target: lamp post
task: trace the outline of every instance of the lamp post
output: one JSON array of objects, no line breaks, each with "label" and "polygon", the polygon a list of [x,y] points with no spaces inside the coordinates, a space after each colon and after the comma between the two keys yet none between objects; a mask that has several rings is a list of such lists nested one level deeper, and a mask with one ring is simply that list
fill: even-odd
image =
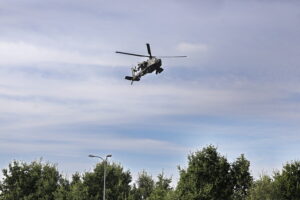
[{"label": "lamp post", "polygon": [[106,155],[105,159],[100,156],[92,155],[90,153],[89,157],[96,158],[100,158],[104,163],[104,177],[103,181],[104,179],[103,192],[103,200],[105,200],[105,196],[106,184],[106,169],[107,161],[108,157],[112,157],[112,155],[110,154]]}]

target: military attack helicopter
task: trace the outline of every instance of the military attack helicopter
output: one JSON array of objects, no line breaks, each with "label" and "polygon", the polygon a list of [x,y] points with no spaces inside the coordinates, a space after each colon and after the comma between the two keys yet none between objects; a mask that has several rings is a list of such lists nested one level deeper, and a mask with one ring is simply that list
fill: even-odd
[{"label": "military attack helicopter", "polygon": [[116,51],[116,53],[134,56],[143,57],[148,57],[149,59],[140,63],[137,64],[139,65],[131,68],[132,74],[132,76],[125,76],[125,79],[131,81],[131,85],[132,85],[134,81],[140,81],[141,77],[148,73],[151,73],[155,71],[156,74],[162,73],[161,72],[165,69],[161,68],[162,62],[160,58],[175,58],[188,57],[186,56],[153,56],[151,53],[150,44],[146,44],[148,52],[149,55],[144,55],[131,53]]}]

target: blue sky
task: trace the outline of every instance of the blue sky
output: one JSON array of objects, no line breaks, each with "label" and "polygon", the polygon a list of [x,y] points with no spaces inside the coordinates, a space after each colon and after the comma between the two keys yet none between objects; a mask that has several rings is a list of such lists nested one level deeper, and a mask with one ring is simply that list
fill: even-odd
[{"label": "blue sky", "polygon": [[[113,162],[119,162],[135,176],[144,169],[155,176],[163,170],[176,181],[178,177],[177,165],[185,167],[187,163],[187,155],[210,144],[216,145],[221,153],[232,161],[242,153],[251,161],[251,172],[256,177],[264,171],[270,173],[275,169],[279,169],[287,161],[299,159],[300,127],[300,90],[299,83],[300,67],[300,3],[296,1],[225,1],[221,0],[203,1],[156,0],[147,2],[135,0],[124,1],[80,0],[48,1],[24,0],[0,1],[0,168],[5,168],[13,159],[31,161],[40,158],[58,164],[58,169],[68,176],[76,171],[83,172],[91,170],[97,161],[87,157],[88,154],[106,155],[111,153]],[[164,72],[157,76],[153,74],[144,77],[132,86],[124,78],[141,58],[114,54],[116,50],[146,54],[146,43],[150,43],[154,55],[187,55],[188,59],[163,59]]]}]

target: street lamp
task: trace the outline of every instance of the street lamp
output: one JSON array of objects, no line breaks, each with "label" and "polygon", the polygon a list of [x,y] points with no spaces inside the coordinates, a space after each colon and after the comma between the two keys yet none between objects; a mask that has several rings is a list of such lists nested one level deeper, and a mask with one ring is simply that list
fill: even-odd
[{"label": "street lamp", "polygon": [[106,184],[106,169],[107,161],[108,157],[112,157],[112,155],[110,154],[106,155],[105,159],[104,160],[101,156],[91,155],[90,153],[89,157],[95,158],[99,158],[104,161],[104,178],[103,193],[103,200],[105,200],[105,196]]}]

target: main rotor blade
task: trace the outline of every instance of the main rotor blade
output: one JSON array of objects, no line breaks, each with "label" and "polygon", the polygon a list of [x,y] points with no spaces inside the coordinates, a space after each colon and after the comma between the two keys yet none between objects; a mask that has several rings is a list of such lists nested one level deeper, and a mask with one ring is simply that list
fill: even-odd
[{"label": "main rotor blade", "polygon": [[188,57],[186,56],[157,56],[155,57],[164,58],[179,58]]},{"label": "main rotor blade", "polygon": [[115,53],[123,54],[128,55],[136,56],[141,57],[149,57],[151,56],[137,54],[129,53],[117,51]]},{"label": "main rotor blade", "polygon": [[145,44],[147,45],[148,54],[150,55],[150,58],[152,58],[151,49],[150,48],[150,44],[149,43]]}]

